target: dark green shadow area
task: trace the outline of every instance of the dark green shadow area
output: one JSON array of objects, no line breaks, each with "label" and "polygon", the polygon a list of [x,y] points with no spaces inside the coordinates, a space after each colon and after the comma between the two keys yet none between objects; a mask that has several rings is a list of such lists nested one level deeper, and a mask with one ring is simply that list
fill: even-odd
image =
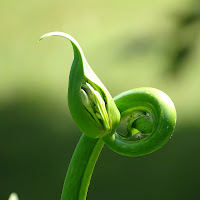
[{"label": "dark green shadow area", "polygon": [[5,106],[1,109],[0,122],[0,156],[1,160],[0,169],[0,184],[1,190],[0,199],[7,199],[9,194],[12,192],[18,193],[20,199],[59,199],[68,164],[74,149],[78,141],[80,134],[76,127],[71,125],[68,120],[69,117],[66,115],[66,111],[56,110],[54,105],[49,102],[38,102],[33,99],[22,98],[13,101],[12,105]]},{"label": "dark green shadow area", "polygon": [[[0,118],[0,156],[1,160],[0,167],[0,177],[1,199],[7,199],[10,192],[17,192],[21,200],[29,199],[30,200],[42,200],[46,199],[51,200],[59,199],[68,165],[76,145],[81,134],[68,115],[66,110],[56,108],[50,101],[39,102],[35,99],[30,98],[21,98],[13,101],[12,105],[2,107]],[[89,189],[88,200],[92,200],[113,199],[117,200],[128,199],[171,200],[184,199],[196,200],[198,197],[198,190],[200,175],[199,171],[200,167],[199,155],[200,149],[199,143],[200,137],[200,126],[178,125],[174,135],[170,141],[162,148],[158,151],[149,155],[141,157],[131,158],[121,156],[104,147],[96,166],[92,179],[92,183]]]}]

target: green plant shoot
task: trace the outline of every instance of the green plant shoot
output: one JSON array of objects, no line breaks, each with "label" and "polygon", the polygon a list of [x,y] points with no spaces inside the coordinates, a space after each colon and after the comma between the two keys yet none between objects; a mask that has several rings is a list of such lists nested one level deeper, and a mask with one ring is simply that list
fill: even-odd
[{"label": "green plant shoot", "polygon": [[[69,40],[73,46],[74,54],[74,58],[70,72],[68,90],[68,102],[70,111],[73,118],[79,128],[83,133],[72,157],[68,170],[62,192],[61,200],[85,200],[93,170],[101,150],[105,144],[114,151],[122,155],[129,156],[140,156],[151,153],[160,148],[167,142],[172,135],[176,124],[176,111],[173,103],[167,95],[158,89],[150,88],[139,88],[124,92],[113,98],[100,80],[93,71],[87,62],[80,46],[74,38],[67,34],[60,32],[51,32],[42,36],[41,39],[51,36],[60,36]],[[127,134],[117,133],[117,129],[121,121],[127,120]]]}]

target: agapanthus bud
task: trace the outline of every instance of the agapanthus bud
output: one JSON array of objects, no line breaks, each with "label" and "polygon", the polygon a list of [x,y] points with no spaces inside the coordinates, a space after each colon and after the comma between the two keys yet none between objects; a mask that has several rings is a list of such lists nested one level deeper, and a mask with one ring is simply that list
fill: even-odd
[{"label": "agapanthus bud", "polygon": [[69,35],[61,32],[51,32],[53,33],[48,33],[42,36],[41,39],[51,36],[61,36],[68,39],[72,44],[74,52],[74,58],[71,69],[69,78],[68,93],[68,102],[70,111],[73,118],[77,125],[83,133],[90,137],[94,138],[98,138],[113,131],[116,128],[120,121],[120,114],[110,94],[106,88],[93,71],[87,62],[84,56],[83,52],[81,48],[75,39]]}]

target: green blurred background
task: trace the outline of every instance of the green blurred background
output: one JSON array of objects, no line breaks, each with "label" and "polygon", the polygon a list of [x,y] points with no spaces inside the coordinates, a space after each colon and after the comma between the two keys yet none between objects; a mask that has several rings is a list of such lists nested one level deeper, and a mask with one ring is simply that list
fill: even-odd
[{"label": "green blurred background", "polygon": [[50,38],[39,43],[38,39],[45,33],[52,31],[62,31],[72,35],[80,44],[90,65],[108,89],[113,96],[130,89],[145,86],[158,88],[168,94],[175,104],[178,116],[176,129],[173,137],[163,148],[152,154],[141,157],[131,158],[121,156],[111,151],[105,145],[95,168],[88,194],[88,200],[114,199],[115,200],[143,199],[156,200],[181,200],[186,199],[195,200],[199,199],[200,175],[200,127],[199,118],[200,96],[199,88],[200,84],[200,34],[200,5],[198,0],[157,0],[143,1],[129,0],[73,1],[69,0],[45,1],[34,0],[30,1],[21,0],[17,1],[0,0],[0,17],[1,21],[0,34],[0,200],[6,200],[11,192],[17,192],[21,200],[59,200],[65,176],[70,159],[81,134],[70,116],[67,104],[68,75],[73,58],[72,48],[70,43],[61,38]]}]

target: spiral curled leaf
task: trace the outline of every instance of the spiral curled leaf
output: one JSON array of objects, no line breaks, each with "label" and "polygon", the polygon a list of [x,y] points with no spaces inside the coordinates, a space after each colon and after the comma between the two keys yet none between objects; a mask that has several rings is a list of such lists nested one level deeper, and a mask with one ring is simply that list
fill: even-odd
[{"label": "spiral curled leaf", "polygon": [[143,155],[148,154],[158,149],[164,145],[169,139],[171,137],[175,127],[176,121],[176,111],[173,103],[169,97],[166,94],[159,90],[151,88],[138,88],[123,93],[114,98],[116,104],[120,112],[121,116],[121,120],[125,120],[127,117],[131,117],[128,120],[128,134],[125,136],[114,131],[114,132],[108,135],[103,138],[106,144],[114,151],[120,154],[127,156],[139,156]]}]

